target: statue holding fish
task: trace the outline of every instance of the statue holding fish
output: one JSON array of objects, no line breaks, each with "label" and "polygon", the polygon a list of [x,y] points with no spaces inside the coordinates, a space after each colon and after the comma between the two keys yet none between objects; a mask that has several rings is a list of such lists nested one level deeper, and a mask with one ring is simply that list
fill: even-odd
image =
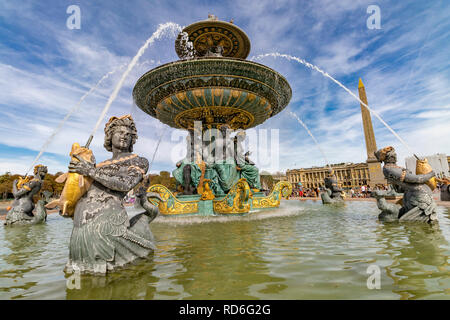
[{"label": "statue holding fish", "polygon": [[[92,184],[92,180],[90,177],[81,175],[74,172],[72,173],[65,173],[55,179],[56,182],[61,183],[65,183],[60,199],[52,201],[46,205],[46,208],[51,209],[59,206],[60,214],[64,217],[73,217],[76,204],[83,194],[85,194]],[[70,154],[72,162],[77,162],[79,157],[91,163],[95,163],[95,159],[90,149],[81,146],[77,143],[73,143]]]},{"label": "statue holding fish", "polygon": [[130,219],[122,203],[123,199],[129,191],[138,185],[143,179],[148,169],[149,164],[147,159],[132,153],[134,144],[138,137],[134,121],[130,115],[119,117],[112,117],[105,126],[105,134],[104,147],[113,154],[111,159],[95,164],[94,156],[83,157],[84,151],[78,155],[73,148],[71,154],[72,160],[69,165],[69,171],[66,177],[66,198],[61,197],[59,201],[61,210],[65,211],[66,215],[70,215],[70,209],[74,200],[73,227],[69,248],[69,259],[65,270],[69,273],[73,272],[103,274],[121,267],[138,259],[147,257],[154,249],[153,237],[148,224],[158,215],[158,209],[148,201],[148,197],[161,198],[155,194],[139,194],[142,211]]},{"label": "statue holding fish", "polygon": [[48,198],[39,200],[36,206],[33,201],[33,196],[40,192],[44,179],[47,173],[47,167],[42,165],[38,165],[34,167],[34,176],[29,176],[13,181],[13,188],[12,192],[14,197],[14,201],[12,205],[8,210],[4,224],[8,226],[17,225],[24,225],[37,224],[45,222],[47,215],[46,210],[44,206]]},{"label": "statue holding fish", "polygon": [[388,182],[391,184],[395,191],[404,194],[401,204],[392,203],[388,203],[384,197],[388,195],[386,191],[378,190],[374,190],[371,195],[377,199],[377,205],[381,212],[379,219],[385,221],[417,221],[430,223],[437,220],[436,205],[432,196],[432,192],[436,187],[436,181],[435,174],[431,167],[426,160],[417,159],[415,174],[407,171],[408,170],[397,165],[397,156],[394,148],[390,146],[375,152],[375,156],[380,162],[384,162],[383,173]]}]

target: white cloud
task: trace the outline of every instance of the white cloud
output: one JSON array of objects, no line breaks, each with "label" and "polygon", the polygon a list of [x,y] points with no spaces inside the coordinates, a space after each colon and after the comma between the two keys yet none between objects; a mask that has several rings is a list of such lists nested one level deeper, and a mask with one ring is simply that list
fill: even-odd
[{"label": "white cloud", "polygon": [[[183,25],[206,18],[208,13],[213,13],[225,20],[234,19],[235,23],[247,32],[252,42],[252,55],[277,51],[301,57],[315,63],[357,93],[358,78],[362,75],[370,105],[420,154],[437,152],[450,153],[450,147],[447,143],[450,99],[450,88],[448,50],[449,21],[437,2],[417,12],[401,3],[392,4],[380,3],[382,11],[382,29],[369,31],[366,27],[366,1],[330,1],[306,2],[265,0],[214,4],[199,2],[175,11],[174,4],[163,1],[139,2],[132,6],[113,1],[108,8],[95,3],[82,3],[83,21],[81,32],[69,31],[60,25],[64,12],[56,19],[31,2],[24,2],[27,8],[24,12],[11,2],[2,2],[0,15],[10,24],[22,30],[9,48],[7,44],[0,44],[0,143],[31,150],[36,153],[70,108],[74,106],[83,94],[107,72],[128,62],[159,23],[173,21]],[[293,90],[293,98],[288,108],[298,114],[315,135],[330,162],[365,161],[366,156],[359,103],[347,93],[323,76],[298,64],[279,59],[267,58],[260,62],[273,68],[287,78]],[[131,92],[135,82],[144,72],[158,64],[176,60],[172,39],[162,39],[149,48],[141,60],[153,59],[155,63],[139,66],[130,74],[104,121],[110,116],[131,113],[136,121],[140,138],[135,147],[136,152],[151,160],[160,134],[167,127],[132,105]],[[46,150],[56,156],[44,155],[41,162],[46,161],[60,171],[68,165],[57,156],[67,157],[72,142],[85,142],[121,73],[117,72],[105,81],[95,93],[89,96]],[[260,126],[267,129],[280,128],[280,168],[261,167],[270,171],[324,164],[324,159],[304,129],[284,111]],[[169,139],[173,129],[168,129],[156,155],[152,170],[175,168],[171,153],[176,143]],[[397,147],[400,159],[411,155],[376,118],[372,118],[379,147],[392,144]],[[0,169],[21,172],[27,169],[34,157],[8,157],[0,154]],[[110,156],[103,148],[103,133],[100,127],[91,145],[98,162]],[[21,43],[31,43],[27,48],[15,48]],[[36,25],[29,24],[35,18]]]}]

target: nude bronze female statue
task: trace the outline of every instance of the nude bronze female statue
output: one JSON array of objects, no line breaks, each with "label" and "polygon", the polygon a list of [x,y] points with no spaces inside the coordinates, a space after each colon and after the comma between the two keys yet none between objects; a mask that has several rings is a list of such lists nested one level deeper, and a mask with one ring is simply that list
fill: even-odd
[{"label": "nude bronze female statue", "polygon": [[[44,205],[48,199],[38,201],[37,206],[33,203],[33,196],[39,192],[42,186],[44,178],[47,173],[47,167],[42,165],[38,165],[34,167],[34,177],[30,180],[26,178],[22,181],[18,183],[18,180],[14,180],[12,193],[15,199],[10,210],[7,212],[5,224],[9,226],[14,225],[18,225],[37,224],[45,222],[47,215]],[[35,214],[32,213],[36,207]]]},{"label": "nude bronze female statue", "polygon": [[383,173],[389,184],[390,183],[396,192],[400,193],[404,193],[402,201],[402,205],[387,202],[385,198],[387,194],[386,191],[378,190],[374,190],[371,195],[377,199],[377,206],[382,211],[379,217],[380,220],[389,221],[409,221],[432,222],[437,220],[436,205],[432,196],[432,191],[426,183],[435,176],[434,171],[424,174],[414,174],[401,167],[396,165],[397,160],[397,156],[394,148],[390,146],[375,152],[375,156],[380,162],[384,162]]},{"label": "nude bronze female statue", "polygon": [[74,224],[69,247],[69,259],[65,271],[69,273],[73,272],[103,274],[141,258],[148,256],[155,248],[149,224],[158,214],[158,209],[147,200],[148,194],[140,194],[140,201],[145,211],[129,219],[122,202],[127,193],[142,181],[148,169],[149,164],[147,159],[132,153],[133,146],[137,138],[137,134],[134,122],[131,116],[127,115],[119,118],[113,116],[105,126],[105,138],[104,147],[113,153],[112,158],[96,165],[77,156],[78,162],[72,161],[69,166],[69,172],[74,172],[90,178],[94,181],[90,188],[81,198],[75,207]]}]

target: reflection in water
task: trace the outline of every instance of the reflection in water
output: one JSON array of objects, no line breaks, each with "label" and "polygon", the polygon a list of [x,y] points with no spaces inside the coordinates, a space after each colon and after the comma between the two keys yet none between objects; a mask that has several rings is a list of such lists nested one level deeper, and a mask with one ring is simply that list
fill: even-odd
[{"label": "reflection in water", "polygon": [[[11,228],[0,228],[0,299],[388,299],[449,298],[450,212],[439,207],[439,224],[436,229],[426,225],[382,224],[376,219],[379,211],[373,202],[347,202],[344,207],[324,206],[319,202],[283,201],[279,210],[268,210],[242,217],[186,218],[159,217],[151,225],[157,248],[153,256],[121,271],[102,276],[82,276],[79,290],[66,288],[67,277],[62,273],[68,257],[68,244],[73,221],[51,214],[46,225]],[[374,263],[382,269],[381,290],[369,290],[366,285],[368,267]]]},{"label": "reflection in water", "polygon": [[181,285],[190,298],[197,299],[202,297],[213,299],[253,299],[258,298],[250,294],[249,289],[250,285],[261,283],[268,284],[281,280],[270,275],[266,262],[258,254],[261,250],[263,233],[259,224],[255,224],[249,221],[241,223],[235,221],[228,223],[211,223],[170,228],[173,232],[172,236],[176,237],[182,246],[178,245],[173,249],[173,254],[184,268],[184,272],[175,274],[173,278],[177,284]]},{"label": "reflection in water", "polygon": [[392,264],[386,267],[386,274],[394,280],[394,285],[393,292],[399,294],[401,299],[408,299],[433,298],[441,294],[445,294],[450,286],[450,270],[448,262],[448,250],[449,244],[443,234],[439,224],[429,225],[418,223],[386,223],[379,226],[379,242],[383,243],[384,249],[380,252],[389,254],[392,259]]},{"label": "reflection in water", "polygon": [[[28,290],[38,283],[34,281],[27,281],[26,275],[37,268],[36,263],[30,263],[38,257],[43,251],[48,242],[47,235],[42,225],[38,225],[35,229],[33,226],[28,226],[9,228],[5,227],[2,242],[2,258],[9,266],[0,270],[0,293],[7,293],[17,289]],[[20,296],[14,297],[19,298]]]},{"label": "reflection in water", "polygon": [[152,265],[150,261],[141,260],[136,262],[134,265],[122,270],[103,276],[96,276],[84,275],[80,277],[79,289],[75,289],[75,281],[71,281],[70,277],[74,277],[76,275],[66,275],[66,279],[70,281],[74,284],[72,289],[66,288],[66,298],[71,300],[82,299],[98,299],[102,300],[117,299],[154,299],[155,292],[154,287],[148,284],[156,282],[157,278],[153,277],[151,273],[152,269]]},{"label": "reflection in water", "polygon": [[0,229],[0,299],[7,299],[36,298],[61,299],[64,286],[63,281],[63,275],[61,271],[68,253],[67,249],[70,232],[71,220],[69,225],[67,220],[55,215],[49,215],[46,224],[14,227],[4,227]]}]

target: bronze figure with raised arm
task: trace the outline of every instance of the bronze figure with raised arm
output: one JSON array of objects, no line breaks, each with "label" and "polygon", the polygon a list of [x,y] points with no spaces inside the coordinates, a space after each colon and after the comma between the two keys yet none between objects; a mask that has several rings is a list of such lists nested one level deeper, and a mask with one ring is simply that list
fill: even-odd
[{"label": "bronze figure with raised arm", "polygon": [[127,193],[141,182],[148,169],[149,164],[147,159],[132,153],[137,134],[134,122],[129,114],[119,118],[113,116],[105,126],[105,141],[104,146],[107,150],[112,152],[112,158],[96,165],[80,157],[75,157],[80,161],[72,161],[69,166],[69,172],[74,172],[90,178],[94,181],[89,189],[76,204],[74,216],[74,224],[69,247],[69,261],[66,266],[66,272],[95,273],[103,274],[141,258],[148,256],[154,249],[153,237],[148,224],[158,215],[158,208],[149,203],[147,197],[159,197],[158,195],[140,194],[140,201],[145,211],[129,219],[122,202]]},{"label": "bronze figure with raised arm", "polygon": [[33,202],[33,196],[37,194],[41,189],[45,177],[47,173],[47,167],[42,165],[38,165],[34,167],[34,177],[21,178],[20,181],[14,180],[12,193],[14,197],[14,201],[9,211],[7,212],[5,224],[9,226],[16,225],[38,224],[45,222],[47,215],[44,205],[47,203],[49,194],[43,199],[39,200],[36,206]]},{"label": "bronze figure with raised arm", "polygon": [[396,192],[403,193],[402,205],[390,203],[386,201],[385,197],[387,193],[381,190],[374,190],[371,195],[376,198],[378,207],[382,211],[379,216],[380,220],[389,221],[412,221],[429,222],[437,221],[436,206],[432,196],[432,191],[427,182],[436,175],[432,170],[425,174],[414,174],[403,168],[397,165],[397,156],[394,148],[390,146],[375,152],[375,156],[379,161],[384,163],[383,173],[389,184],[390,183]]},{"label": "bronze figure with raised arm", "polygon": [[342,195],[344,191],[339,187],[336,175],[335,174],[333,169],[329,168],[327,177],[324,178],[325,190],[325,192],[321,193],[321,197],[322,201],[323,204],[342,203],[344,199]]}]

